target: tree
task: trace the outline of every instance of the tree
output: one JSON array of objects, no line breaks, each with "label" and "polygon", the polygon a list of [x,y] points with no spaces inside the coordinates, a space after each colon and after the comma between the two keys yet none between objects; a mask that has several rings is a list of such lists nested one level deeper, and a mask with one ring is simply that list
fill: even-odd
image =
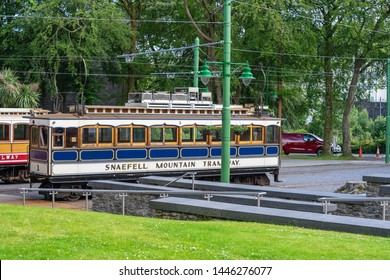
[{"label": "tree", "polygon": [[[223,8],[222,1],[218,1],[214,0],[210,1],[204,0],[196,0],[192,6],[195,11],[197,11],[196,16],[205,18],[206,24],[202,28],[197,22],[194,15],[195,13],[191,11],[187,0],[184,0],[184,4],[186,12],[195,29],[197,30],[199,36],[208,43],[213,43],[218,41],[218,37],[221,38],[221,31],[219,37],[215,28],[215,24],[221,16]],[[216,49],[213,45],[207,48],[207,59],[211,61],[218,61]],[[222,102],[222,89],[220,80],[215,80],[215,88],[216,92],[217,102],[221,104]]]},{"label": "tree", "polygon": [[347,33],[346,40],[346,45],[350,51],[350,53],[353,57],[353,67],[352,76],[350,80],[347,97],[345,103],[342,126],[343,138],[343,154],[349,155],[352,153],[351,148],[350,123],[350,113],[355,101],[356,93],[360,76],[371,67],[378,63],[377,58],[381,57],[386,58],[389,50],[389,33],[390,5],[387,0],[371,0],[356,4],[356,1],[347,2],[352,13],[346,15],[345,17],[358,23],[352,31]]},{"label": "tree", "polygon": [[[109,63],[112,70],[116,68],[112,56],[116,56],[130,44],[125,39],[128,32],[127,25],[123,20],[123,13],[112,1],[106,0],[89,1],[85,0],[50,0],[48,1],[30,1],[34,4],[23,8],[12,21],[7,24],[7,32],[1,37],[15,43],[11,46],[2,45],[8,52],[12,47],[14,55],[20,55],[27,52],[29,60],[26,67],[29,71],[30,80],[40,81],[48,97],[57,100],[55,110],[61,110],[59,100],[74,102],[81,102],[89,94],[95,94],[95,92],[85,92],[89,82],[88,77],[92,74],[98,75]],[[63,102],[62,106],[67,105]]]},{"label": "tree", "polygon": [[[143,9],[143,0],[118,0],[118,4],[121,8],[126,14],[130,21],[129,28],[130,37],[129,38],[129,48],[125,53],[131,54],[135,54],[137,51],[137,39],[139,34],[138,29],[138,25],[139,25],[138,21],[141,17]],[[126,93],[129,91],[136,91],[136,80],[135,76],[130,75],[126,80],[124,89]],[[133,75],[136,68],[130,63],[127,68],[127,72]]]},{"label": "tree", "polygon": [[18,81],[17,77],[14,72],[8,69],[1,71],[0,74],[0,105],[1,103],[3,107],[6,107],[11,106],[12,103],[18,93]]},{"label": "tree", "polygon": [[18,78],[14,72],[8,69],[6,69],[0,72],[0,106],[6,107],[29,108],[38,107],[40,96],[38,89],[39,85],[35,83],[33,84],[23,84],[19,83]]}]

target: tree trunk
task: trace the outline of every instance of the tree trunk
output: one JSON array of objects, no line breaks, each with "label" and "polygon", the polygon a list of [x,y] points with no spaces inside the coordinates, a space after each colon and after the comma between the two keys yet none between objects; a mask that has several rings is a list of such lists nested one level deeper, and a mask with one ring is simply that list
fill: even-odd
[{"label": "tree trunk", "polygon": [[[277,83],[278,101],[278,118],[282,118],[282,114],[283,98],[282,93],[283,83],[281,73],[282,72],[278,72],[277,77]],[[283,49],[279,48],[278,63],[278,68],[281,69],[282,69],[282,57],[281,52],[282,54],[282,50]]]},{"label": "tree trunk", "polygon": [[332,39],[333,41],[334,30],[332,27],[331,15],[329,10],[325,9],[323,10],[324,22],[324,52],[323,50],[324,58],[325,87],[324,106],[324,136],[323,155],[331,155],[331,146],[333,135],[333,78],[332,63],[333,49],[334,45]]},{"label": "tree trunk", "polygon": [[[205,40],[210,43],[214,42],[215,34],[214,26],[212,22],[216,22],[218,12],[209,9],[209,4],[213,5],[212,1],[208,2],[204,0],[201,1],[205,16],[208,21],[212,23],[206,25],[203,31],[194,19],[189,9],[188,2],[187,0],[184,0],[184,4],[188,18],[189,18],[192,24],[197,31],[199,36]],[[210,87],[211,92],[214,87],[218,105],[219,104],[222,104],[222,81],[219,79],[215,79]],[[207,54],[211,61],[217,61],[216,53],[214,45],[207,48]],[[212,71],[214,67],[211,67]]]},{"label": "tree trunk", "polygon": [[[142,0],[135,1],[131,0],[119,0],[119,5],[125,10],[131,21],[130,24],[131,37],[130,38],[130,54],[136,53],[137,35],[138,26],[137,19],[141,14],[142,8]],[[123,90],[123,94],[121,98],[121,101],[127,101],[128,97],[128,93],[136,90],[136,79],[133,75],[134,75],[134,68],[130,63],[127,72],[131,76],[125,79]]]},{"label": "tree trunk", "polygon": [[342,149],[343,155],[352,155],[351,145],[350,124],[350,114],[355,100],[356,88],[363,63],[363,60],[359,58],[355,58],[354,65],[354,72],[349,86],[347,99],[345,104],[343,116],[342,129],[343,142]]},{"label": "tree trunk", "polygon": [[324,59],[325,84],[325,101],[324,124],[324,136],[323,155],[330,155],[331,146],[333,134],[333,75],[330,56],[326,56]]}]

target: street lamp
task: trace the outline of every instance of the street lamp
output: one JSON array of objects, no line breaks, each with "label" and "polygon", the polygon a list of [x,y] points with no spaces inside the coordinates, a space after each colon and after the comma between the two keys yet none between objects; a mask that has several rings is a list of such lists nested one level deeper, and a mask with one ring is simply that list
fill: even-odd
[{"label": "street lamp", "polygon": [[239,80],[240,78],[245,86],[249,86],[249,83],[250,85],[252,79],[254,79],[253,75],[250,71],[252,70],[249,67],[250,66],[245,67],[244,71],[240,77]]},{"label": "street lamp", "polygon": [[[207,64],[215,64],[224,65],[224,62],[213,62],[207,61],[205,60],[203,67],[202,65],[202,70],[200,71],[198,75],[204,85],[207,85],[212,77],[215,77],[210,70],[210,68]],[[242,81],[245,86],[249,86],[249,85],[253,79],[255,79],[252,73],[248,63],[229,63],[232,65],[238,65],[245,66],[244,70],[240,77],[238,78],[242,80]],[[224,73],[223,72],[223,77],[225,77]]]},{"label": "street lamp", "polygon": [[209,66],[206,64],[205,63],[202,67],[202,69],[200,73],[199,72],[199,77],[200,77],[203,84],[206,85],[208,84],[211,77],[213,77],[213,76],[210,70],[209,71]]}]

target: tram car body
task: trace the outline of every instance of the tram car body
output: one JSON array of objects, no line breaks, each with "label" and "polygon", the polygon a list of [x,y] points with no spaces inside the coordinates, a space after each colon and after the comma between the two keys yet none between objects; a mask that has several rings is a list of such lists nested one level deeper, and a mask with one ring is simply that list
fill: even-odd
[{"label": "tram car body", "polygon": [[[196,172],[196,178],[219,179],[221,172],[221,117],[222,107],[211,104],[208,93],[200,98],[196,88],[192,88],[196,93],[196,98],[191,98],[191,91],[175,93],[140,93],[140,102],[131,102],[124,106],[86,106],[83,113],[50,114],[30,117],[30,171],[33,181],[45,179],[42,188],[58,187],[71,188],[85,188],[87,180],[96,179],[130,179],[149,175],[180,176],[187,172]],[[231,126],[240,125],[249,128],[241,134],[231,134],[230,162],[232,181],[259,184],[270,184],[266,173],[271,173],[275,176],[279,175],[280,155],[280,119],[256,116],[251,110],[232,106]],[[214,127],[214,131],[206,131],[210,126]]]},{"label": "tram car body", "polygon": [[28,163],[29,129],[29,120],[23,117],[33,114],[45,114],[47,111],[39,109],[4,108],[0,108],[0,180],[7,182],[19,182],[28,181]]}]

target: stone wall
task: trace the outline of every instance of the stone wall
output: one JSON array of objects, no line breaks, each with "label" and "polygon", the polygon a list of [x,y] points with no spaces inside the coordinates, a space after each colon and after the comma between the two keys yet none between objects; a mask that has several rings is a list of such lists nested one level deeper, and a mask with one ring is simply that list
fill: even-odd
[{"label": "stone wall", "polygon": [[[337,210],[332,213],[335,215],[348,216],[352,216],[373,219],[383,219],[383,207],[380,202],[363,202],[361,203],[337,203]],[[367,197],[378,197],[379,189],[382,184],[369,183],[362,181],[351,181],[336,191],[336,192],[340,193],[353,194],[363,194],[365,193]],[[390,205],[386,207],[386,220],[390,220]]]},{"label": "stone wall", "polygon": [[[179,213],[175,212],[167,211],[156,210],[149,207],[149,201],[159,198],[159,195],[133,194],[129,194],[125,198],[125,215],[148,217],[162,218],[166,219],[183,220],[205,220],[210,219],[206,217],[183,213]],[[123,198],[117,193],[95,193],[92,200],[92,211],[109,213],[116,214],[123,214]]]},{"label": "stone wall", "polygon": [[[155,211],[149,207],[149,201],[159,197],[156,195],[132,194],[128,194],[125,198],[125,215],[129,215],[149,217],[155,217]],[[92,200],[93,202],[92,210],[98,212],[105,212],[115,214],[123,214],[123,198],[120,194],[116,193],[95,193]]]}]

